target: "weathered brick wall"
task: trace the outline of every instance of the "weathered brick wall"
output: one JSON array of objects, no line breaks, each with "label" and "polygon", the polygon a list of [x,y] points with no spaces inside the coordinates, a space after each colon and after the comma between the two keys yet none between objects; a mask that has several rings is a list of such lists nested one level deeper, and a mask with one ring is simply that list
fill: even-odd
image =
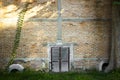
[{"label": "weathered brick wall", "polygon": [[[87,21],[73,22],[69,21],[65,22],[62,23],[63,27],[62,29],[63,31],[62,36],[63,42],[77,43],[75,44],[78,44],[74,46],[74,64],[76,68],[87,67],[85,68],[95,67],[98,61],[94,60],[91,59],[94,58],[108,58],[108,56],[110,52],[110,44],[111,28],[111,24],[110,20],[106,21]],[[36,21],[38,22],[28,21],[30,22],[25,22],[22,31],[21,35],[21,39],[17,57],[22,58],[46,58],[48,57],[47,52],[48,54],[47,50],[48,48],[46,44],[49,43],[54,43],[56,42],[57,34],[57,22],[48,22],[40,21],[42,22]],[[18,0],[18,2],[14,0],[11,1],[7,0],[8,2],[2,0],[0,3],[2,13],[0,13],[0,20],[1,18],[0,25],[0,67],[4,67],[4,66],[7,62],[6,58],[9,58],[12,48],[14,40],[15,33],[16,27],[16,20],[11,21],[14,18],[16,18],[22,7],[22,1],[21,4],[20,0]],[[111,1],[109,0],[62,0],[62,17],[65,18],[104,18],[108,19],[111,18]],[[30,4],[29,9],[26,14],[25,19],[28,20],[31,18],[57,18],[57,12],[56,1],[52,0],[49,0],[49,2],[39,2],[39,0],[33,0],[33,4]],[[7,19],[5,22],[5,18],[11,18],[10,22]],[[11,6],[13,7],[10,11],[9,6],[13,5]],[[18,5],[17,5],[19,2],[20,4]]]}]

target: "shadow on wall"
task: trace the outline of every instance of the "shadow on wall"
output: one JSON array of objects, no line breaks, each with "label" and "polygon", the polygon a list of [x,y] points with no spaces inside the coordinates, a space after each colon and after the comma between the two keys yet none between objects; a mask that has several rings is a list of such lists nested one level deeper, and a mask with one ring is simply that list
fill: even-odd
[{"label": "shadow on wall", "polygon": [[[26,15],[25,18],[26,20],[33,17],[37,17],[38,19],[38,17],[43,18],[51,18],[56,17],[57,13],[56,8],[56,1],[54,0],[37,0],[39,1],[33,0],[34,1],[30,3],[28,9],[27,14],[26,12],[27,17]],[[0,7],[1,5],[0,10],[0,18],[17,18],[17,17],[19,13],[25,6],[25,1],[27,0],[9,0],[5,1],[7,0],[2,0],[0,3]]]},{"label": "shadow on wall", "polygon": [[[0,61],[0,65],[3,69],[4,68],[4,64],[5,66],[8,61],[7,58],[10,58],[11,52],[13,47],[14,39],[16,31],[16,26],[18,25],[16,25],[19,12],[24,8],[24,5],[26,0],[1,0],[0,3],[0,59],[1,57]],[[38,17],[47,17],[45,18],[55,17],[56,15],[56,2],[53,0],[31,0],[33,1],[29,6],[28,10],[26,14],[25,19],[26,20],[33,17],[37,16]],[[40,45],[38,45],[36,44],[40,41],[34,40],[37,38],[33,39],[32,38],[31,42],[37,42],[35,43],[30,43],[30,46],[29,43],[27,47],[24,43],[26,42],[24,42],[25,40],[23,41],[22,46],[23,47],[22,50],[23,51],[26,49],[30,49],[35,48],[36,45],[40,50],[41,46],[43,48],[45,48]],[[34,33],[38,33],[35,35],[42,36],[40,35],[44,36],[44,32],[41,30],[37,31],[32,31],[30,33],[34,32],[33,33],[34,36]],[[21,49],[18,49],[18,53],[21,53]],[[44,37],[42,37],[43,39],[41,42],[45,41]],[[30,28],[28,27],[26,28],[32,29],[34,30],[34,28]],[[28,54],[24,55],[27,56],[31,56]],[[50,14],[46,14],[47,11]],[[20,41],[20,45],[21,47],[21,43]],[[27,36],[28,36],[30,35],[25,35]],[[24,34],[22,34],[23,35],[24,37]],[[27,30],[29,29],[25,29]],[[23,33],[25,33],[24,31]],[[37,49],[36,51],[38,51]],[[53,9],[50,9],[51,8]],[[8,19],[5,19],[6,18]]]},{"label": "shadow on wall", "polygon": [[[2,19],[0,23],[0,64],[1,66],[6,64],[6,58],[10,57],[10,54],[12,50],[14,39],[16,28],[17,19],[16,18],[18,17],[18,13],[22,10],[24,3],[25,0],[2,0],[0,3],[0,18]],[[40,44],[42,43],[46,43],[47,41],[47,39],[51,39],[51,37],[48,38],[45,36],[46,32],[38,26],[40,28],[35,27],[36,23],[33,27],[31,24],[35,24],[33,22],[27,23],[26,22],[23,28],[22,35],[22,36],[20,44],[21,48],[18,49],[18,56],[25,57],[37,57],[38,55],[34,54],[35,55],[31,55],[28,53],[44,53],[42,54],[38,54],[42,57],[46,57],[46,55],[44,55],[45,52],[46,54],[47,49]],[[33,3],[30,4],[27,12],[25,18],[27,20],[31,18],[56,18],[57,16],[56,0],[33,0]],[[69,15],[70,13],[76,14],[76,15],[76,16],[81,18],[82,15],[84,15],[85,19],[86,17],[103,18],[107,17],[105,18],[111,17],[107,15],[109,11],[109,9],[107,13],[107,7],[105,7],[102,12],[101,7],[104,8],[103,4],[102,4],[100,0],[96,0],[99,2],[95,2],[99,4],[95,4],[94,2],[94,6],[88,5],[90,6],[86,5],[90,3],[86,1],[93,1],[91,0],[82,0],[85,1],[87,3],[85,6],[83,3],[84,10],[80,12],[82,13],[80,17],[78,14],[80,13],[74,11],[74,8],[72,12],[72,10],[67,7],[69,6],[62,7],[69,10],[68,11]],[[104,39],[102,38],[106,37],[108,37],[103,34],[109,35],[109,30],[108,28],[110,25],[108,27],[104,26],[107,23],[102,22],[101,21],[99,26],[97,22],[90,23],[90,25],[84,24],[84,21],[82,27],[82,22],[81,21],[80,25],[72,26],[73,27],[81,27],[80,29],[83,29],[83,35],[87,36],[86,35],[86,33],[91,32],[92,36],[93,36],[94,40],[92,44],[89,45],[91,45],[95,48],[96,47],[93,43],[100,44],[96,39],[101,37],[104,43]],[[66,2],[67,5],[73,5],[70,2],[73,0],[62,0],[65,1],[69,1],[69,3]],[[97,49],[99,48],[102,52],[102,49],[98,47],[100,47],[100,45],[97,45]],[[65,10],[64,14],[66,15],[66,17],[70,17],[68,16]],[[97,53],[92,55],[92,57],[95,55],[95,58]],[[10,20],[7,19],[7,21],[5,18],[11,18]],[[87,55],[87,57],[91,57],[91,55]],[[91,12],[93,13],[89,14],[87,13]],[[107,32],[103,33],[101,32],[105,31]],[[91,7],[93,9],[88,9]],[[108,39],[108,44],[110,43]],[[43,1],[44,2],[39,2],[39,1]],[[78,8],[79,12],[80,11],[79,9],[81,8]],[[101,57],[101,54],[98,56]],[[77,0],[75,1],[79,1],[81,0]],[[73,15],[71,14],[71,18]],[[50,28],[48,28],[48,32]],[[99,35],[98,37],[98,33],[100,33]],[[15,17],[15,20],[11,20],[14,19]],[[78,38],[78,35],[77,37],[74,38]],[[74,3],[73,6],[75,6]],[[38,24],[41,25],[41,24],[42,23]],[[67,26],[70,27],[70,26],[71,25]],[[52,33],[51,33],[49,34],[54,34]],[[42,37],[42,38],[40,37],[41,35]],[[109,45],[105,46],[108,47],[108,46]],[[87,11],[86,13],[84,12]],[[83,45],[85,44],[84,42]],[[102,43],[101,45],[103,46]],[[88,54],[90,53],[89,51]],[[102,14],[101,16],[101,12]],[[49,27],[48,25],[47,27]],[[91,29],[89,29],[90,27]],[[92,28],[93,30],[91,30]],[[70,32],[72,32],[71,30]],[[90,31],[94,31],[92,32]],[[91,49],[90,47],[89,49]],[[110,49],[106,49],[108,50]],[[106,51],[108,52],[110,51]],[[90,15],[92,16],[89,16]],[[86,27],[87,26],[89,27]],[[81,36],[80,37],[81,39]],[[86,37],[85,38],[86,40]],[[86,49],[86,46],[85,47]],[[42,50],[44,51],[41,51]]]}]

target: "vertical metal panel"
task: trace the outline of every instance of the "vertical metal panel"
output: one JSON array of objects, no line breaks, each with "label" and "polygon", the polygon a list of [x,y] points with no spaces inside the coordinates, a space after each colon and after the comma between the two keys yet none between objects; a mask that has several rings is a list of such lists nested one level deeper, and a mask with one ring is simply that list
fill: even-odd
[{"label": "vertical metal panel", "polygon": [[62,62],[61,65],[61,72],[68,72],[69,69],[68,68],[69,64],[68,66],[68,62]]},{"label": "vertical metal panel", "polygon": [[61,47],[59,47],[59,70],[61,73]]},{"label": "vertical metal panel", "polygon": [[51,71],[53,69],[52,60],[52,47],[51,50]]},{"label": "vertical metal panel", "polygon": [[[59,57],[59,47],[52,47],[51,50],[51,63],[52,71],[55,72],[59,72],[60,71],[59,66],[60,66]],[[56,55],[56,53],[57,53],[57,54]]]},{"label": "vertical metal panel", "polygon": [[68,52],[68,47],[62,47],[61,54],[62,61],[68,61],[68,55],[69,57]]},{"label": "vertical metal panel", "polygon": [[68,52],[69,48],[70,47],[62,47],[62,49],[61,56],[62,54],[61,59],[62,57],[61,64],[61,71],[64,72],[69,71],[69,50]]},{"label": "vertical metal panel", "polygon": [[70,48],[68,46],[68,72],[70,69]]}]

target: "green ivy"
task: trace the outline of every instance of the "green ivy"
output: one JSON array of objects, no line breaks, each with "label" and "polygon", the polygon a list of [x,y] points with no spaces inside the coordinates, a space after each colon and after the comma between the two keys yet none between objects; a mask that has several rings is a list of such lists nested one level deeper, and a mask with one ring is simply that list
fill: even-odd
[{"label": "green ivy", "polygon": [[10,61],[8,62],[7,69],[9,66],[10,65],[13,63],[14,59],[15,58],[17,53],[17,48],[18,50],[20,40],[21,32],[24,20],[24,17],[26,12],[28,8],[29,3],[26,3],[24,8],[23,9],[19,14],[17,22],[17,26],[16,33],[15,37],[12,51],[10,59]]}]

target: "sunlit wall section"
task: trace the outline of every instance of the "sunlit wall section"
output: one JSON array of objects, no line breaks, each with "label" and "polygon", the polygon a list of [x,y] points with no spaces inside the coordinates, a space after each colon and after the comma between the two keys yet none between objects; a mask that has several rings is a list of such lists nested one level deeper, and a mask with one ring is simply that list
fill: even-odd
[{"label": "sunlit wall section", "polygon": [[[54,0],[1,0],[0,3],[0,64],[2,68],[6,68],[4,67],[10,58],[11,56],[12,51],[15,38],[16,31],[17,25],[17,21],[19,17],[18,16],[21,11],[25,8],[26,3],[29,3],[29,5],[27,8],[26,14],[25,15],[24,22],[22,28],[21,36],[20,40],[20,44],[17,50],[17,57],[15,58],[45,58],[48,56],[47,53],[47,43],[52,42],[54,42],[56,39],[56,34],[57,26],[56,22],[47,21],[46,19],[50,19],[55,18],[55,20],[57,16],[57,12],[56,1]],[[39,18],[40,20],[40,21],[38,20]]]},{"label": "sunlit wall section", "polygon": [[20,46],[18,50],[18,56],[16,57],[21,58],[46,58],[48,57],[47,52],[47,45],[48,43],[52,43],[56,42],[56,36],[57,30],[56,23],[54,22],[29,22],[25,23],[25,24],[23,28],[21,37]]}]

